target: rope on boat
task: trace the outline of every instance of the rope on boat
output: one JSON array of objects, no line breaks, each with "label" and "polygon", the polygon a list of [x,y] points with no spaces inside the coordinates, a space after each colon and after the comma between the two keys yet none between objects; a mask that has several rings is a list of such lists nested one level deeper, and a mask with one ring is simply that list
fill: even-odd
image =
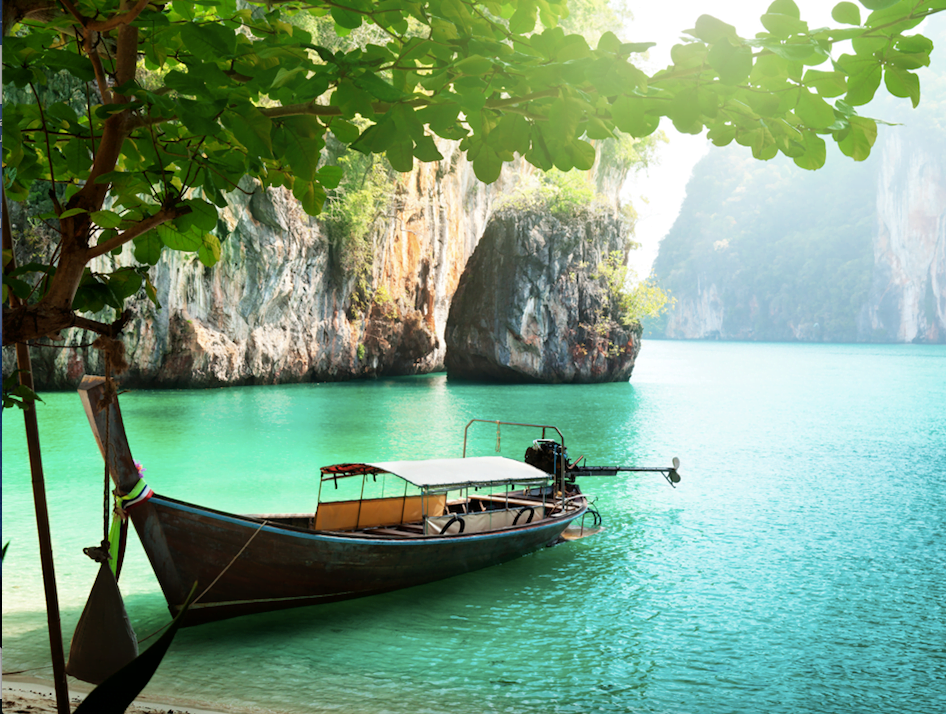
[{"label": "rope on boat", "polygon": [[229,569],[255,538],[265,525],[266,525],[270,522],[264,520],[239,551],[206,589],[202,592],[192,601],[191,605],[196,603],[205,595],[206,595],[219,580]]},{"label": "rope on boat", "polygon": [[[190,603],[192,605],[198,602],[202,597],[208,593],[219,580],[230,568],[255,538],[265,525],[269,525],[269,521],[264,520],[249,538],[243,546],[203,592],[202,592]],[[167,623],[145,637],[138,640],[139,645],[158,634],[171,625],[173,621]]]}]

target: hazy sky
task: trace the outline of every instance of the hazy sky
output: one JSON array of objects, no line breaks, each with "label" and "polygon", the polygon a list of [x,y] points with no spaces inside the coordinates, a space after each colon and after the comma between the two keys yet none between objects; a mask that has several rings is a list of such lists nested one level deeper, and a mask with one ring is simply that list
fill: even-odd
[{"label": "hazy sky", "polygon": [[[635,238],[643,247],[631,255],[631,265],[641,277],[646,277],[657,252],[660,239],[668,232],[678,212],[685,193],[685,186],[694,165],[708,150],[709,144],[703,137],[678,134],[668,120],[664,119],[660,126],[669,139],[669,143],[661,146],[659,164],[631,178],[625,186],[623,196],[632,202],[640,215]],[[772,0],[632,0],[630,4],[635,21],[620,34],[628,41],[647,41],[659,43],[650,52],[654,70],[670,63],[670,50],[686,29],[692,28],[700,15],[709,14],[734,26],[742,37],[751,37],[764,29],[759,20]],[[836,25],[830,18],[830,9],[837,3],[831,0],[794,0],[801,11],[801,16],[812,27]]]}]

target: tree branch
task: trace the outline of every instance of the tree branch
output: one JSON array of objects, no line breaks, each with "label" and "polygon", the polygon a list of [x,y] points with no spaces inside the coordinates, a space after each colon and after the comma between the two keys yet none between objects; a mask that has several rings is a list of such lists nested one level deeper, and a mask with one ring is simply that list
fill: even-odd
[{"label": "tree branch", "polygon": [[104,335],[113,339],[117,338],[131,317],[131,310],[125,310],[118,319],[111,323],[104,323],[95,321],[76,315],[71,326],[90,331],[100,335]]},{"label": "tree branch", "polygon": [[86,29],[84,43],[85,51],[92,64],[96,79],[103,102],[107,104],[116,102],[112,99],[112,94],[108,87],[108,85],[101,59],[92,45],[91,38],[91,32]]},{"label": "tree branch", "polygon": [[105,254],[158,226],[182,215],[187,211],[180,210],[170,210],[162,209],[162,210],[125,231],[104,242],[89,248],[87,255],[90,260]]},{"label": "tree branch", "polygon": [[102,22],[88,22],[87,27],[98,32],[106,32],[122,25],[126,25],[134,21],[151,0],[140,0],[137,4],[128,11],[114,16],[107,20]]}]

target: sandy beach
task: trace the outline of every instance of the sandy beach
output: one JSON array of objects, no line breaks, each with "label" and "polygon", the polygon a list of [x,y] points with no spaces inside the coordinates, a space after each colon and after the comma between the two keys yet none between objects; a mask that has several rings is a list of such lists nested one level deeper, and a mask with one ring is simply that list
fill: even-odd
[{"label": "sandy beach", "polygon": [[[37,682],[13,680],[4,676],[2,684],[2,714],[57,714],[54,688],[50,685]],[[242,714],[231,710],[226,712],[180,706],[172,704],[163,704],[149,701],[145,698],[136,701],[125,711],[129,714]],[[70,682],[70,709],[74,710],[92,688],[80,690]]]}]

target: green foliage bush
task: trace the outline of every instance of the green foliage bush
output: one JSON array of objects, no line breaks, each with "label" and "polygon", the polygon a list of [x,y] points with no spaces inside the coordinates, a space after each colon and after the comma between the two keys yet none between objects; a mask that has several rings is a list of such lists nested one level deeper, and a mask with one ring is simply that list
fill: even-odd
[{"label": "green foliage bush", "polygon": [[598,265],[593,278],[604,278],[613,303],[617,306],[617,314],[611,316],[623,325],[641,331],[644,318],[657,318],[673,305],[674,301],[669,294],[659,287],[655,279],[638,280],[633,270],[630,269],[619,250],[610,254],[605,261]]},{"label": "green foliage bush", "polygon": [[372,230],[377,222],[385,215],[392,201],[395,184],[394,175],[383,160],[373,155],[364,155],[356,152],[343,150],[339,156],[329,162],[344,168],[345,177],[338,187],[328,195],[321,218],[329,244],[330,263],[339,282],[352,278],[358,279],[370,273],[374,257]]}]

